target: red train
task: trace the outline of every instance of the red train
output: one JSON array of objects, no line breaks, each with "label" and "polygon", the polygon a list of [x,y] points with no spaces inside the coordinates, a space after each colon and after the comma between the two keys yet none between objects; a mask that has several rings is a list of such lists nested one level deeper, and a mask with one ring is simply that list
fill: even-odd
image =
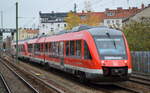
[{"label": "red train", "polygon": [[[19,58],[27,59],[33,61],[31,62],[36,62],[55,68],[71,73],[75,75],[81,80],[89,79],[95,81],[107,81],[105,82],[114,81],[122,81],[127,80],[131,73],[132,72],[131,59],[129,48],[127,42],[127,41],[124,35],[121,31],[104,27],[93,27],[79,26],[72,29],[74,30],[68,31],[64,31],[64,33],[59,34],[51,36],[39,37],[22,41],[19,41]],[[16,48],[16,44],[14,42],[13,44],[14,48]]]}]

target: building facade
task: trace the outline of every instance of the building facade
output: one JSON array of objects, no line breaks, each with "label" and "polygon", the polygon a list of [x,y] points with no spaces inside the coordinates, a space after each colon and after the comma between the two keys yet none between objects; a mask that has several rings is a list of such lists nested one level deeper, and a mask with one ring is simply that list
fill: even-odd
[{"label": "building facade", "polygon": [[58,33],[60,31],[65,29],[67,25],[66,21],[65,23],[65,18],[67,17],[67,13],[53,13],[55,12],[49,13],[43,13],[39,12],[40,19],[39,30],[40,30],[39,34],[46,34],[50,35]]},{"label": "building facade", "polygon": [[[30,38],[31,38],[38,35],[39,34],[39,30],[38,29],[24,28],[20,28],[18,31],[18,40],[24,40]],[[16,32],[14,35],[14,41],[16,41]]]},{"label": "building facade", "polygon": [[104,26],[105,26],[109,27],[122,29],[123,24],[123,20],[129,17],[130,16],[137,14],[139,12],[144,8],[142,4],[142,8],[138,9],[140,8],[134,7],[128,9],[124,9],[120,7],[116,9],[112,10],[114,9],[109,9],[107,8],[104,13],[105,14],[104,21],[103,20]]}]

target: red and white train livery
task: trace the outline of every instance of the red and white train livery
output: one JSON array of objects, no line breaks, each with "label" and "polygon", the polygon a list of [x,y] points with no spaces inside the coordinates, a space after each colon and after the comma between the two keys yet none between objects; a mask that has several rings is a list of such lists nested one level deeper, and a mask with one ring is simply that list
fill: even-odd
[{"label": "red and white train livery", "polygon": [[[82,30],[80,29],[68,32],[69,33],[60,34],[52,36],[48,36],[31,39],[22,41],[19,41],[19,57],[25,59],[32,60],[32,62],[36,62],[55,68],[68,72],[69,72],[77,76],[82,80],[84,79],[88,79],[96,81],[114,81],[127,80],[129,75],[130,75],[132,70],[130,53],[127,41],[124,35],[121,31],[104,27],[94,27],[92,28],[84,29]],[[16,43],[13,43],[14,48],[16,47]]]}]

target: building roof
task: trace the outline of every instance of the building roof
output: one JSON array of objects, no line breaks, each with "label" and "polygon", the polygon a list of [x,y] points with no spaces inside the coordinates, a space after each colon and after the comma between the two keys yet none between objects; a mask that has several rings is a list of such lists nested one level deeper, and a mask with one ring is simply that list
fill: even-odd
[{"label": "building roof", "polygon": [[137,15],[147,9],[150,8],[150,3],[149,5],[145,7],[144,6],[142,10],[135,14],[128,16],[125,20],[124,18],[123,22],[126,22],[130,20],[130,18],[131,18]]},{"label": "building roof", "polygon": [[[104,12],[90,12],[90,14],[95,16],[99,17],[100,20],[103,20],[105,15]],[[81,17],[81,16],[85,16],[89,14],[88,13],[83,11],[81,13],[77,13],[77,15]]]},{"label": "building roof", "polygon": [[[133,7],[128,9],[124,9],[120,7],[116,8],[118,9],[108,9],[108,8],[103,12],[91,12],[92,15],[97,16],[102,20],[107,19],[117,19],[120,18],[118,19],[122,18],[120,19],[126,18],[137,13],[143,9],[138,9],[137,7]],[[77,16],[78,14],[81,18],[81,16],[85,16],[89,13],[82,11],[81,13],[77,13]]]},{"label": "building roof", "polygon": [[58,17],[67,17],[67,13],[53,13],[55,12],[49,13],[43,13],[39,12],[40,18],[45,18],[56,19]]},{"label": "building roof", "polygon": [[[126,9],[118,8],[115,10],[114,10],[110,9],[112,10],[106,9],[105,13],[105,17],[103,18],[107,19],[109,19],[122,18],[120,19],[126,18],[139,12],[140,11],[142,10],[137,8],[138,7],[134,7],[132,8]],[[111,13],[111,15],[108,14]]]},{"label": "building roof", "polygon": [[39,30],[29,29],[24,29],[23,32],[25,32],[29,34],[38,34],[39,32]]}]

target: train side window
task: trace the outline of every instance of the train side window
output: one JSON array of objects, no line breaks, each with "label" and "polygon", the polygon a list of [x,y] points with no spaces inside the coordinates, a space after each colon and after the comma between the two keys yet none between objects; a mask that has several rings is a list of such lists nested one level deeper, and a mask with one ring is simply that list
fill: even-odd
[{"label": "train side window", "polygon": [[86,42],[84,40],[84,59],[92,59],[88,46]]},{"label": "train side window", "polygon": [[49,43],[49,56],[53,55],[52,54],[52,43]]},{"label": "train side window", "polygon": [[74,52],[75,46],[73,45],[75,45],[74,41],[70,41],[70,56],[74,56],[75,54],[75,50]]},{"label": "train side window", "polygon": [[65,43],[61,42],[59,44],[59,55],[62,56],[63,56],[64,48],[64,44]]},{"label": "train side window", "polygon": [[45,45],[45,52],[47,55],[48,51],[48,43],[43,44]]},{"label": "train side window", "polygon": [[77,40],[76,43],[76,56],[80,57],[81,55],[81,40]]},{"label": "train side window", "polygon": [[69,41],[67,41],[66,44],[66,56],[69,56]]},{"label": "train side window", "polygon": [[56,42],[52,42],[52,56],[56,56],[57,48],[57,47],[56,44],[57,46]]},{"label": "train side window", "polygon": [[40,52],[43,53],[44,51],[43,52],[44,48],[43,43],[41,43],[40,46]]},{"label": "train side window", "polygon": [[55,45],[55,55],[56,57],[59,56],[59,42],[56,42]]},{"label": "train side window", "polygon": [[38,52],[40,52],[41,48],[39,43],[38,46]]},{"label": "train side window", "polygon": [[24,52],[24,45],[21,45],[21,51]]},{"label": "train side window", "polygon": [[31,54],[32,50],[32,44],[28,44],[28,50]]}]

